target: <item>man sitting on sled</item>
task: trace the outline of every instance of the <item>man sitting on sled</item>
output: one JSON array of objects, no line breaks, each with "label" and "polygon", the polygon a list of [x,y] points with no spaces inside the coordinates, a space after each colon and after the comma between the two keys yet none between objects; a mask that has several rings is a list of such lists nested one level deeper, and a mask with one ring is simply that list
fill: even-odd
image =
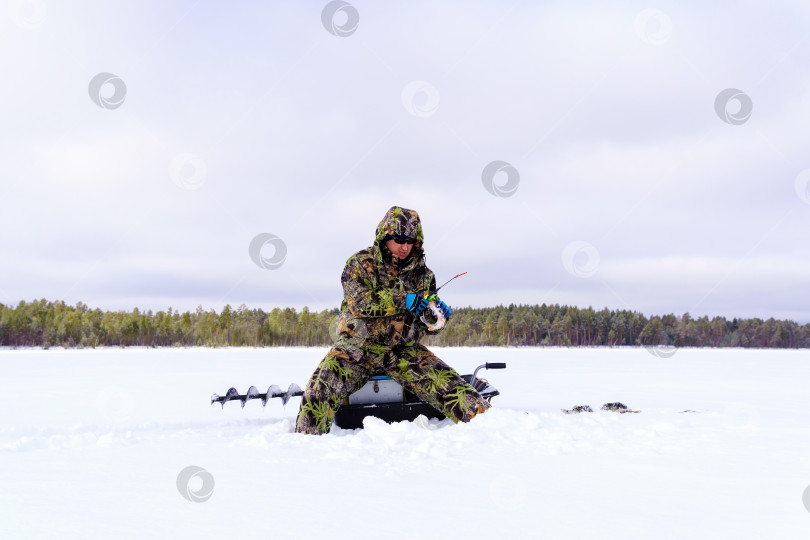
[{"label": "man sitting on sled", "polygon": [[[437,297],[435,277],[425,264],[422,227],[417,212],[395,206],[390,209],[377,227],[374,245],[353,255],[347,262],[341,278],[344,294],[338,326],[339,338],[319,365],[306,385],[296,424],[296,433],[321,434],[329,431],[336,412],[347,396],[361,388],[373,374],[387,375],[456,422],[467,422],[490,407],[489,403],[454,370],[419,343],[422,335],[439,333],[452,311]],[[421,316],[432,301],[440,314],[436,325],[429,326]]]}]

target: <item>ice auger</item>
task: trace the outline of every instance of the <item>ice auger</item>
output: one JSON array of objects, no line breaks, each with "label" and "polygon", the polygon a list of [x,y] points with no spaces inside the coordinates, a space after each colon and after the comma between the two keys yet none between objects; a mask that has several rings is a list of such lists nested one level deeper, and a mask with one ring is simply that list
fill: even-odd
[{"label": "ice auger", "polygon": [[211,398],[211,404],[217,402],[221,404],[223,408],[225,403],[229,401],[237,400],[241,401],[241,405],[243,409],[248,400],[255,399],[260,399],[264,407],[271,398],[281,398],[283,404],[286,405],[290,398],[304,395],[303,392],[296,383],[292,383],[286,392],[282,391],[278,385],[271,385],[265,393],[260,393],[255,386],[251,386],[248,390],[246,394],[241,394],[232,386],[226,393],[224,397],[214,393]]}]

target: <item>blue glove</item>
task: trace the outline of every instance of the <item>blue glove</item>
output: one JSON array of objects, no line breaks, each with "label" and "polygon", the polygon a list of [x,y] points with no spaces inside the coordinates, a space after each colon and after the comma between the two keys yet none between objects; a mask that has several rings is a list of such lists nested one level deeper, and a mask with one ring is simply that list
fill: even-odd
[{"label": "blue glove", "polygon": [[444,315],[445,319],[449,319],[452,314],[452,311],[446,303],[436,298],[436,305],[442,313]]},{"label": "blue glove", "polygon": [[406,298],[405,305],[407,309],[417,315],[420,315],[428,305],[428,302],[425,298],[414,293],[407,293]]}]

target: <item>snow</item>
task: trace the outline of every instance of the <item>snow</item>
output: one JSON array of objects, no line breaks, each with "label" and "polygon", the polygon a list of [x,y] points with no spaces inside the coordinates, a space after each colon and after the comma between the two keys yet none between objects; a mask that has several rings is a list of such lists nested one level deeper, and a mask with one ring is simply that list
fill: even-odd
[{"label": "snow", "polygon": [[[339,430],[320,437],[291,434],[300,399],[294,397],[285,408],[275,398],[263,409],[259,401],[209,406],[210,395],[228,390],[305,382],[327,349],[129,349],[0,351],[0,393],[4,405],[0,425],[0,537],[123,538],[323,537],[342,538],[810,538],[810,513],[801,500],[810,482],[810,358],[807,351],[681,349],[665,360],[642,349],[432,349],[464,374],[486,361],[507,363],[507,370],[479,372],[501,391],[490,411],[467,424],[433,421],[425,425],[367,420],[366,430]],[[180,495],[177,478],[190,465],[207,471],[214,483],[210,498],[197,504]],[[622,414],[600,411],[601,404],[619,400],[642,414]],[[559,409],[588,403],[596,412],[565,416]],[[210,488],[199,474],[187,482],[191,494]]]}]

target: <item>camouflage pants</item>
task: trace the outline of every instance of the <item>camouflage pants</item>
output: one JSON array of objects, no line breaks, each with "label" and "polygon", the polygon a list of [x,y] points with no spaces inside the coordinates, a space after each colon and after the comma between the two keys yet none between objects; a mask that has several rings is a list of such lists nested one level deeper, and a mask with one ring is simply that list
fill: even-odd
[{"label": "camouflage pants", "polygon": [[330,430],[336,411],[346,397],[362,387],[374,373],[387,375],[456,422],[467,422],[490,407],[489,403],[484,399],[449,366],[421,345],[389,347],[377,345],[359,346],[341,340],[331,349],[310,378],[305,389],[296,423],[296,433],[321,434]]}]

